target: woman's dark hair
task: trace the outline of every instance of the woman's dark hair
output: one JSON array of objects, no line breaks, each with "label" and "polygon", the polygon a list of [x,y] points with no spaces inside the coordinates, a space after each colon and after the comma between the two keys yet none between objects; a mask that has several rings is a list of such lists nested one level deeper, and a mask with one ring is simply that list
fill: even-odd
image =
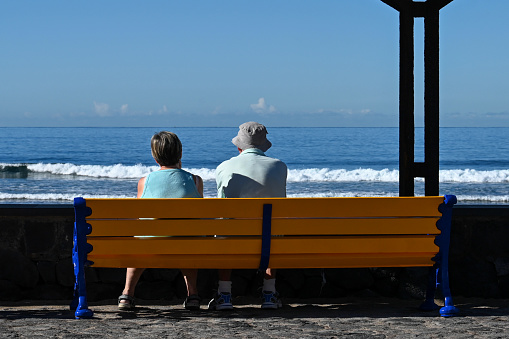
[{"label": "woman's dark hair", "polygon": [[177,135],[171,132],[166,131],[162,131],[155,134],[151,139],[151,152],[153,157],[157,162],[161,166],[173,166],[177,164],[180,160],[182,155],[182,145]]}]

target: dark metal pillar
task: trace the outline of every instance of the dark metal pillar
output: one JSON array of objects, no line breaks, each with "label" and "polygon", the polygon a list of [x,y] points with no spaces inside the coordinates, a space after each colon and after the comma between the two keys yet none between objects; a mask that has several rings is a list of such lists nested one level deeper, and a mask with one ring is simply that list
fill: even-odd
[{"label": "dark metal pillar", "polygon": [[414,113],[414,19],[410,3],[405,3],[400,10],[400,85],[399,90],[400,94],[399,105],[400,114],[399,121],[399,196],[414,196],[414,145],[415,137],[414,132],[415,128]]},{"label": "dark metal pillar", "polygon": [[[400,12],[400,96],[399,100],[400,120],[399,126],[400,146],[399,167],[400,177],[399,196],[414,196],[414,177],[425,177],[425,196],[439,195],[439,10],[454,0],[431,0],[415,2],[411,0],[381,0]],[[424,147],[425,153],[424,162],[415,162],[414,155],[415,136],[414,105],[414,23],[415,17],[424,17],[425,33],[424,70],[424,103],[425,143]]]},{"label": "dark metal pillar", "polygon": [[425,165],[427,169],[425,179],[425,195],[435,196],[439,194],[439,12],[440,8],[434,3],[432,2],[427,6],[424,18],[425,37],[424,66],[424,79],[425,83],[424,92],[424,101],[425,145]]}]

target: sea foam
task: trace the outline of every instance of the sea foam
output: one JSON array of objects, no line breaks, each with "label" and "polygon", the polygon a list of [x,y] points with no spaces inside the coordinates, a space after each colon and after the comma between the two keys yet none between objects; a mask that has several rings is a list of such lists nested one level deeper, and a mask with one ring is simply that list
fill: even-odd
[{"label": "sea foam", "polygon": [[[31,175],[44,174],[98,178],[127,179],[138,179],[158,169],[158,166],[146,166],[141,164],[131,165],[117,164],[113,165],[79,165],[68,163],[47,164],[43,163],[31,164],[10,164],[0,163],[0,173],[13,176],[17,173],[27,173]],[[289,169],[287,182],[399,182],[399,171],[395,169],[380,169],[362,168],[350,170],[344,169],[316,168],[306,168],[302,169]],[[439,171],[439,182],[464,183],[509,183],[509,169],[495,170],[452,169]],[[183,168],[191,173],[199,175],[206,181],[215,179],[215,169],[205,168]],[[423,181],[423,178],[416,178],[416,181]]]},{"label": "sea foam", "polygon": [[[56,193],[46,194],[28,194],[4,193],[0,193],[0,201],[4,200],[19,200],[20,202],[29,201],[46,201],[67,202],[72,203],[76,195],[68,194],[60,194]],[[86,198],[132,198],[132,196],[120,195],[88,195],[82,197]]]}]

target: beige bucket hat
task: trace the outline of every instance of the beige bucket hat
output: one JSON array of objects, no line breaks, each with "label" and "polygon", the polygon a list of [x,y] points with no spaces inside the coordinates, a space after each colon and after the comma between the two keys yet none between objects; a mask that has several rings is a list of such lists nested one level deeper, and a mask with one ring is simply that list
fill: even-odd
[{"label": "beige bucket hat", "polygon": [[272,145],[266,136],[268,133],[265,126],[259,123],[255,122],[247,122],[239,126],[239,131],[237,136],[232,139],[232,143],[239,148],[243,150],[251,148],[258,148],[264,152],[268,150]]}]

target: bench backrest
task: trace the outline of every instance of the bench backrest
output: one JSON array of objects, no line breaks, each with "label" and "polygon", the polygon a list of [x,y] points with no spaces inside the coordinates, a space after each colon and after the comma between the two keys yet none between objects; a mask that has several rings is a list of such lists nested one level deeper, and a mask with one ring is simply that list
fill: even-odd
[{"label": "bench backrest", "polygon": [[444,207],[451,209],[454,202],[444,202],[444,197],[383,197],[379,198],[290,198],[214,199],[75,199],[76,215],[76,228],[81,228],[81,234],[74,241],[85,241],[94,247],[86,258],[99,267],[221,268],[311,268],[432,266],[440,247],[435,244],[435,237],[441,233],[442,224],[450,224],[450,219],[443,222],[441,218]]}]

